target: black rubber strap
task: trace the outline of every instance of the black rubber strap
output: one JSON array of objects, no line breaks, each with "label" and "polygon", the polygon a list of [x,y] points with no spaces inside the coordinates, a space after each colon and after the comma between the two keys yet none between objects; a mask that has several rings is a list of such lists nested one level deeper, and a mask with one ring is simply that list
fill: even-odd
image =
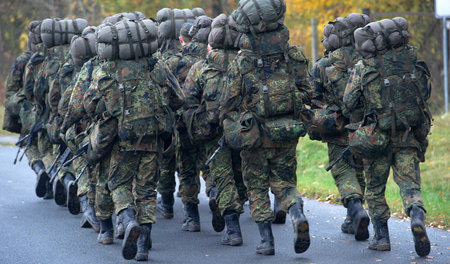
[{"label": "black rubber strap", "polygon": [[112,54],[112,59],[114,60],[119,58],[120,51],[119,50],[119,39],[117,29],[115,26],[116,25],[111,25],[112,38],[114,43],[114,54]]}]

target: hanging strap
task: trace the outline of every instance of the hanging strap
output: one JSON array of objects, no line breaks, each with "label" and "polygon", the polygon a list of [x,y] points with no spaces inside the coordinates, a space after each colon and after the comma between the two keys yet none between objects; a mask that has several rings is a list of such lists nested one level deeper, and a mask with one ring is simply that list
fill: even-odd
[{"label": "hanging strap", "polygon": [[140,33],[139,26],[138,22],[134,22],[135,24],[136,31],[138,39],[138,44],[140,49],[140,53],[141,57],[144,57],[145,55],[144,49]]},{"label": "hanging strap", "polygon": [[128,24],[127,20],[123,20],[123,22],[127,31],[127,36],[130,49],[130,54],[132,58],[136,58],[135,52],[134,49],[132,37],[132,33]]},{"label": "hanging strap", "polygon": [[112,37],[114,44],[114,51],[115,49],[113,56],[112,56],[114,60],[119,58],[120,51],[119,48],[119,39],[117,29],[115,25],[112,25],[111,27]]}]

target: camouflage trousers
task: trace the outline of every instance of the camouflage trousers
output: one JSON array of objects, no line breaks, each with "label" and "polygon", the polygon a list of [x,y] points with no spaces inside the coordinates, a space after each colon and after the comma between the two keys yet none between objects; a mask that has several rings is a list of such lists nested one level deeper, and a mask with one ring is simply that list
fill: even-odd
[{"label": "camouflage trousers", "polygon": [[286,142],[285,148],[269,148],[245,149],[241,151],[243,178],[249,194],[250,209],[254,222],[272,221],[274,218],[270,203],[270,199],[268,193],[270,189],[275,196],[279,199],[281,206],[284,211],[288,211],[291,206],[296,203],[304,205],[300,194],[296,187],[297,183],[296,168],[297,168],[296,151],[297,142]]},{"label": "camouflage trousers", "polygon": [[[77,184],[77,196],[81,197],[82,196],[87,195],[89,205],[93,206],[95,205],[96,187],[95,189],[96,183],[96,171],[88,166],[84,171],[79,180]],[[81,157],[76,159],[72,162],[72,166],[75,173],[75,177],[78,177],[83,170],[86,165],[85,161]]]},{"label": "camouflage trousers", "polygon": [[[211,180],[215,185],[217,193],[216,196],[216,200],[221,214],[223,215],[225,211],[235,212],[239,214],[244,213],[243,205],[247,199],[246,188],[243,182],[241,167],[241,161],[239,156],[239,152],[233,150],[226,146],[224,146],[216,155],[209,165],[210,171],[210,176]],[[218,138],[205,143],[206,157],[210,157],[218,147],[217,144]]]},{"label": "camouflage trousers", "polygon": [[42,160],[45,166],[45,168],[49,168],[56,157],[57,155],[57,146],[52,145],[48,136],[47,132],[44,130],[40,132],[38,132],[37,139],[37,148],[39,152],[41,155]]},{"label": "camouflage trousers", "polygon": [[156,190],[159,177],[159,165],[158,154],[154,152],[134,151],[120,151],[117,143],[113,149],[110,164],[110,169],[108,179],[108,188],[111,192],[116,214],[118,214],[123,210],[130,206],[136,209],[137,215],[137,220],[140,224],[155,223],[156,219],[155,213],[156,209]]},{"label": "camouflage trousers", "polygon": [[404,208],[407,216],[412,206],[418,206],[425,210],[423,200],[421,194],[421,188],[420,171],[418,153],[415,148],[401,148],[390,152],[376,159],[370,160],[364,160],[364,166],[367,183],[366,199],[368,204],[369,212],[372,221],[388,220],[390,217],[390,210],[385,198],[385,191],[390,169],[392,166],[394,180],[399,187]]},{"label": "camouflage trousers", "polygon": [[27,148],[27,149],[25,152],[26,158],[27,156],[29,166],[32,167],[32,166],[35,162],[40,161],[42,160],[42,156],[38,149],[36,140]]},{"label": "camouflage trousers", "polygon": [[161,162],[160,176],[157,188],[157,190],[160,194],[165,195],[172,195],[175,191],[176,183],[175,179],[176,163],[176,157],[175,152],[173,155],[163,156]]},{"label": "camouflage trousers", "polygon": [[96,215],[99,220],[106,220],[112,217],[114,210],[114,205],[111,194],[107,187],[108,183],[108,177],[110,165],[111,155],[110,153],[100,160],[100,161],[95,167],[96,184],[95,191],[95,209]]},{"label": "camouflage trousers", "polygon": [[200,170],[202,170],[202,176],[206,183],[206,191],[208,195],[210,189],[213,184],[209,176],[209,169],[204,165],[204,161],[207,159],[205,150],[203,144],[192,144],[187,133],[180,133],[180,145],[177,154],[177,165],[179,172],[180,188],[180,192],[183,204],[199,204],[198,196],[200,189],[200,177],[199,179]]},{"label": "camouflage trousers", "polygon": [[[365,182],[363,170],[359,170],[352,167],[342,158],[338,163],[335,164],[331,170],[331,173],[334,179],[340,195],[344,207],[347,207],[347,203],[352,199],[359,199],[362,201],[364,197],[365,187]],[[334,162],[339,156],[346,146],[343,146],[331,143],[328,143],[328,154],[330,163]],[[351,155],[350,161],[356,164],[359,164]]]}]

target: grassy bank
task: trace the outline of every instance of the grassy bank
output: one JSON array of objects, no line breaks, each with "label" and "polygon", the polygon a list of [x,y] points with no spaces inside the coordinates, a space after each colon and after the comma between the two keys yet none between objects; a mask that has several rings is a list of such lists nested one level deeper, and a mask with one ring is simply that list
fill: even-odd
[{"label": "grassy bank", "polygon": [[[427,223],[432,226],[436,226],[445,229],[450,229],[450,207],[449,203],[450,191],[450,115],[435,117],[432,133],[429,137],[430,144],[426,154],[426,162],[421,163],[422,194],[427,212]],[[306,137],[301,139],[297,150],[298,154],[298,168],[297,172],[298,180],[298,187],[302,194],[307,197],[333,203],[340,203],[339,195],[333,179],[330,173],[324,170],[328,165],[328,157],[326,144],[316,141],[312,141]],[[398,217],[405,217],[398,187],[393,180],[392,174],[388,182],[386,193],[386,198],[391,210],[392,215]]]}]

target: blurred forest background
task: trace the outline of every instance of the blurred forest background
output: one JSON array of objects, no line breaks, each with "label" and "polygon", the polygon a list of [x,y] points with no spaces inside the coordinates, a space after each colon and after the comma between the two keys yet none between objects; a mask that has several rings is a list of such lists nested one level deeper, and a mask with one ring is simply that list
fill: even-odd
[{"label": "blurred forest background", "polygon": [[[285,21],[291,33],[291,44],[302,45],[308,57],[313,58],[312,49],[312,43],[313,27],[317,30],[318,51],[319,57],[324,52],[319,40],[323,37],[322,30],[326,22],[353,12],[361,13],[363,9],[370,12],[373,20],[402,16],[408,19],[411,36],[411,43],[419,48],[420,58],[426,61],[432,73],[433,81],[432,109],[438,113],[443,112],[444,108],[442,45],[442,20],[435,19],[434,12],[434,0],[294,0],[286,0],[287,10]],[[237,4],[237,0],[118,0],[0,0],[0,105],[4,99],[4,89],[5,79],[15,57],[25,50],[27,34],[27,27],[30,21],[44,19],[48,17],[82,17],[87,19],[91,25],[98,25],[105,16],[120,12],[141,11],[148,17],[155,17],[158,10],[165,7],[178,8],[184,8],[203,7],[209,16],[214,17],[221,13],[230,14]]]}]

